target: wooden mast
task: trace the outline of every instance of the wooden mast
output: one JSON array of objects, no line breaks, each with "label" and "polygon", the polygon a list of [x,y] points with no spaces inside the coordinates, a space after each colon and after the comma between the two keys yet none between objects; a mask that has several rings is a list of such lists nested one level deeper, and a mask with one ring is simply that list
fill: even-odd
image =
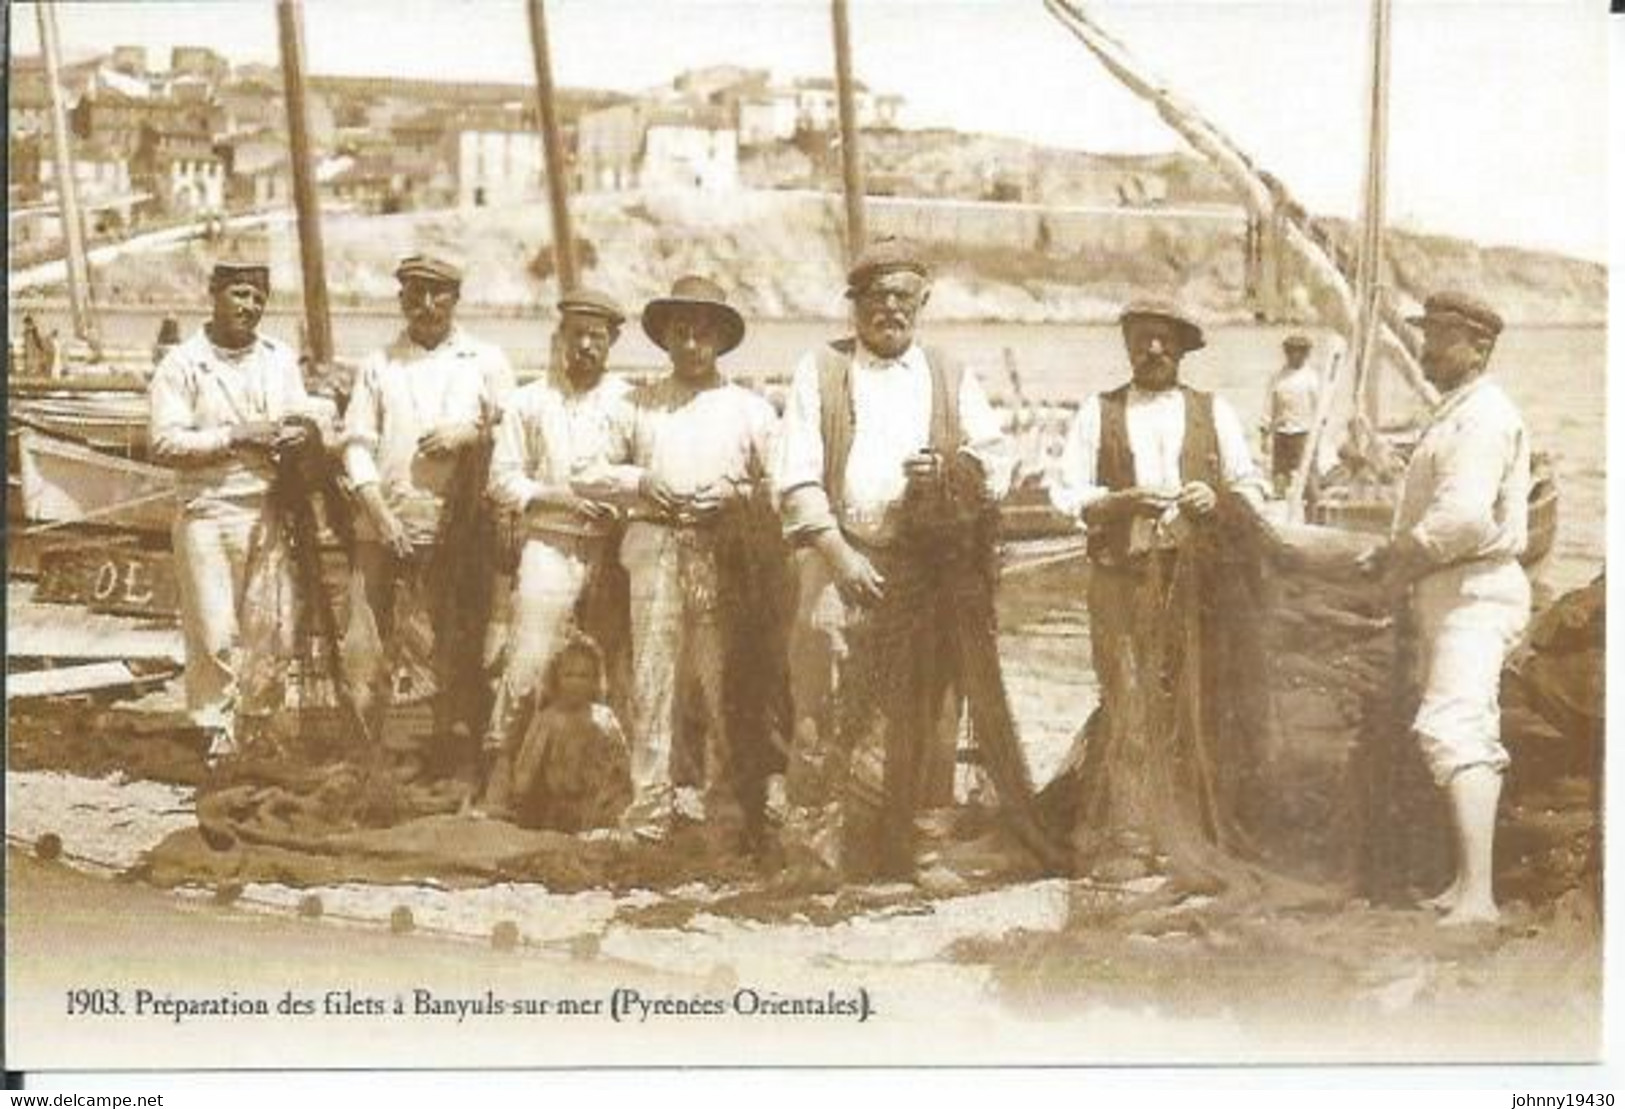
[{"label": "wooden mast", "polygon": [[[53,1],[41,0],[35,6],[50,102],[59,219],[66,248],[66,267],[72,325],[75,337],[90,348],[94,357],[99,359],[100,342],[91,302],[92,296],[82,217],[78,197],[60,75],[60,46]],[[61,359],[48,372],[60,375]]]},{"label": "wooden mast", "polygon": [[1371,79],[1369,94],[1369,129],[1362,218],[1362,238],[1355,284],[1357,311],[1353,337],[1356,405],[1368,431],[1376,431],[1379,417],[1378,332],[1382,318],[1381,290],[1384,256],[1383,243],[1386,191],[1386,157],[1388,118],[1390,0],[1372,0]]},{"label": "wooden mast", "polygon": [[318,366],[332,362],[333,344],[321,233],[319,205],[314,178],[305,91],[305,72],[303,54],[302,8],[301,0],[277,0],[279,37],[290,142],[291,172],[299,238],[308,354]]},{"label": "wooden mast", "polygon": [[841,150],[847,223],[847,244],[849,260],[855,259],[867,243],[864,191],[859,132],[854,95],[847,0],[832,0],[832,20],[835,55]]},{"label": "wooden mast", "polygon": [[553,235],[553,249],[560,293],[576,288],[580,280],[568,203],[567,167],[564,156],[558,121],[545,16],[545,0],[529,0],[528,10],[540,123],[542,132]]}]

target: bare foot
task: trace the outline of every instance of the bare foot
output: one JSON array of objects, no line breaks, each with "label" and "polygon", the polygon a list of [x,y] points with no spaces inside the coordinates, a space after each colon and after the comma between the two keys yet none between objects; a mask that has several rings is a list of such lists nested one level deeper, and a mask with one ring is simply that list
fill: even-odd
[{"label": "bare foot", "polygon": [[1461,895],[1459,882],[1454,881],[1436,896],[1425,899],[1420,902],[1421,907],[1443,913],[1447,913],[1456,909]]},{"label": "bare foot", "polygon": [[1439,920],[1440,927],[1459,927],[1477,924],[1496,924],[1500,918],[1499,910],[1493,902],[1485,901],[1464,901],[1459,903]]}]

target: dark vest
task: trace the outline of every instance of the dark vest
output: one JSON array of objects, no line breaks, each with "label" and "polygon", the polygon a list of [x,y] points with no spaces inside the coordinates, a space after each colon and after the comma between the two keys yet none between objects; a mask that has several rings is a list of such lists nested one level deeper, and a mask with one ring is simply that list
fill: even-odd
[{"label": "dark vest", "polygon": [[[833,515],[839,520],[845,481],[845,471],[855,432],[855,415],[851,377],[852,360],[856,347],[855,339],[848,338],[835,341],[818,350],[819,393],[824,459],[823,487]],[[964,367],[952,356],[935,346],[923,346],[931,377],[932,392],[929,443],[932,449],[950,458],[962,444],[958,395]]]},{"label": "dark vest", "polygon": [[[1183,482],[1202,481],[1222,494],[1222,469],[1213,413],[1213,395],[1181,386],[1185,399],[1185,426],[1180,459],[1180,477]],[[1127,427],[1126,408],[1130,386],[1126,385],[1100,395],[1100,431],[1096,462],[1096,483],[1114,492],[1137,484]],[[1090,525],[1086,544],[1090,560],[1117,566],[1128,561],[1132,519],[1123,518],[1104,525]]]}]

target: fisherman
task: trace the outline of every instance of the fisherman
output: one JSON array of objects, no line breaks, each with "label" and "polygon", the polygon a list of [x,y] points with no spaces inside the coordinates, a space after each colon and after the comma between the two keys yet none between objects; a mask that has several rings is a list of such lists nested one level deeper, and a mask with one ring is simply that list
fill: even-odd
[{"label": "fisherman", "polygon": [[1308,361],[1313,344],[1305,334],[1294,332],[1283,341],[1284,363],[1272,382],[1266,431],[1266,448],[1271,455],[1274,492],[1277,498],[1285,496],[1299,470],[1307,461],[1306,450],[1317,412],[1321,387],[1318,372]]},{"label": "fisherman", "polygon": [[913,870],[912,828],[877,833],[854,803],[855,795],[878,796],[873,767],[888,760],[873,749],[874,729],[862,741],[849,708],[864,700],[890,718],[879,731],[895,735],[912,728],[924,739],[913,767],[889,766],[897,818],[907,820],[916,809],[943,809],[953,804],[958,712],[941,628],[922,628],[926,641],[891,645],[895,652],[919,652],[932,673],[921,679],[913,715],[896,710],[894,692],[874,689],[886,647],[875,629],[907,619],[908,585],[928,572],[917,550],[904,544],[904,505],[923,490],[939,488],[946,470],[964,456],[978,464],[990,498],[1007,493],[1014,463],[996,416],[976,376],[942,348],[922,346],[915,337],[918,316],[930,297],[930,269],[918,250],[902,240],[886,237],[864,250],[847,274],[855,335],[814,349],[802,358],[793,372],[775,475],[786,535],[796,548],[797,607],[790,649],[794,731],[787,786],[790,810],[783,836],[792,867],[811,878]]},{"label": "fisherman", "polygon": [[719,580],[717,524],[765,485],[776,415],[763,397],[723,378],[717,359],[740,346],[746,324],[718,284],[693,274],[675,281],[668,295],[651,301],[641,315],[643,331],[671,358],[671,374],[633,391],[621,417],[622,464],[577,488],[584,497],[614,501],[631,510],[620,554],[630,580],[632,648],[632,803],[621,821],[626,829],[645,841],[660,842],[671,832],[676,814],[673,756],[680,722],[695,720],[703,727],[703,803],[708,845],[725,854],[738,847],[746,817],[735,782],[738,736],[729,734],[729,707],[725,691],[725,594],[736,584]]},{"label": "fisherman", "polygon": [[473,779],[489,694],[482,671],[484,634],[494,573],[485,497],[492,430],[515,380],[503,351],[466,333],[454,320],[464,274],[454,262],[424,253],[404,258],[396,269],[404,328],[392,342],[366,359],[357,373],[345,420],[345,468],[364,508],[357,526],[357,563],[384,658],[391,662],[378,677],[373,703],[375,713],[387,706],[387,683],[409,642],[432,642],[432,658],[427,661],[434,685],[432,737],[395,735],[385,741],[403,777],[458,775]]},{"label": "fisherman", "polygon": [[308,440],[310,425],[298,419],[320,412],[306,393],[295,352],[285,344],[257,332],[270,290],[267,261],[240,251],[215,261],[209,281],[212,314],[199,330],[170,351],[155,371],[149,394],[153,459],[178,471],[179,512],[172,532],[186,655],[185,686],[188,709],[194,720],[210,733],[212,757],[238,753],[238,738],[247,739],[281,704],[275,682],[241,697],[241,626],[252,553],[265,541],[267,496],[278,452],[296,450]]},{"label": "fisherman", "polygon": [[1448,888],[1427,903],[1445,914],[1440,923],[1454,925],[1497,920],[1492,880],[1495,823],[1502,778],[1510,759],[1500,740],[1499,683],[1505,656],[1529,623],[1531,588],[1519,561],[1527,542],[1530,453],[1522,417],[1500,386],[1485,375],[1503,321],[1490,306],[1459,292],[1441,292],[1427,298],[1422,315],[1409,320],[1422,331],[1421,366],[1442,396],[1406,470],[1390,541],[1368,561],[1368,567],[1407,587],[1417,635],[1421,700],[1413,728],[1436,783],[1448,794],[1456,838],[1456,876]]},{"label": "fisherman", "polygon": [[[1074,848],[1077,868],[1121,880],[1146,874],[1157,855],[1171,856],[1174,867],[1188,872],[1218,868],[1215,852],[1230,848],[1230,812],[1203,812],[1205,801],[1223,793],[1218,782],[1195,779],[1219,754],[1206,734],[1179,736],[1183,720],[1201,727],[1220,719],[1216,684],[1181,681],[1194,675],[1212,676],[1225,653],[1227,621],[1220,607],[1237,599],[1211,576],[1226,553],[1216,534],[1221,507],[1260,506],[1265,495],[1239,420],[1224,399],[1180,384],[1181,360],[1205,345],[1202,328],[1172,302],[1142,301],[1124,307],[1119,320],[1133,377],[1129,383],[1086,399],[1073,420],[1050,496],[1057,510],[1083,520],[1091,565],[1088,598],[1094,668],[1100,686],[1100,708],[1087,729]],[[1180,742],[1198,745],[1181,756]]]},{"label": "fisherman", "polygon": [[624,378],[605,375],[609,353],[618,339],[626,315],[612,297],[584,287],[567,293],[559,301],[560,320],[552,341],[552,357],[547,375],[513,392],[498,425],[490,472],[490,494],[499,505],[521,516],[524,539],[513,600],[505,666],[485,736],[486,754],[494,760],[486,800],[490,812],[500,815],[509,804],[509,771],[517,742],[523,737],[539,681],[572,622],[587,581],[612,551],[613,506],[581,496],[573,482],[601,474],[618,448],[617,417],[630,389]]}]

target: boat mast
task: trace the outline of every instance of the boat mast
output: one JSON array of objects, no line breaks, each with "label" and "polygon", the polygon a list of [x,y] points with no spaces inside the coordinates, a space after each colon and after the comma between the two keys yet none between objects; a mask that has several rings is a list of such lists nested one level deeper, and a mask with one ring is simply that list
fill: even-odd
[{"label": "boat mast", "polygon": [[832,0],[832,16],[844,190],[847,221],[847,244],[849,260],[855,259],[867,243],[864,192],[859,131],[854,98],[847,0]]},{"label": "boat mast", "polygon": [[306,99],[301,0],[277,0],[278,27],[290,144],[291,173],[299,239],[308,354],[318,367],[330,363],[334,355],[318,201],[314,179]]},{"label": "boat mast", "polygon": [[1362,236],[1355,285],[1357,312],[1351,343],[1354,357],[1354,386],[1357,409],[1365,425],[1364,432],[1373,432],[1378,429],[1380,380],[1376,372],[1379,356],[1378,330],[1382,322],[1382,285],[1388,109],[1390,0],[1372,0],[1371,81],[1369,92],[1369,128],[1361,230]]},{"label": "boat mast", "polygon": [[567,170],[559,128],[545,16],[545,0],[529,0],[528,11],[540,122],[542,133],[553,235],[555,268],[561,293],[575,288],[580,281],[568,203]]},{"label": "boat mast", "polygon": [[[91,289],[83,226],[60,79],[60,49],[54,2],[39,0],[35,6],[50,102],[59,218],[65,241],[67,279],[73,330],[77,339],[88,346],[99,360],[100,345],[91,302]],[[51,373],[61,374],[59,361]]]}]

